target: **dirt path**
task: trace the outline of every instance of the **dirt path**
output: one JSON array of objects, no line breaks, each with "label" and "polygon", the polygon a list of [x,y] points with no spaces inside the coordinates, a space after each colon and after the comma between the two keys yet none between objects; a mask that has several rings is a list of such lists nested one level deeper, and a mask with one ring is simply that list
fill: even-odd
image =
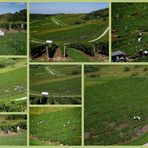
[{"label": "dirt path", "polygon": [[52,71],[46,66],[45,68],[49,74],[51,74],[55,76],[56,74]]},{"label": "dirt path", "polygon": [[98,38],[88,41],[90,42],[94,42],[100,39],[109,31],[109,27],[107,27],[107,28]]},{"label": "dirt path", "polygon": [[60,48],[57,48],[53,58],[52,57],[52,61],[60,61],[64,59]]},{"label": "dirt path", "polygon": [[63,144],[58,143],[60,142],[47,141],[46,141],[41,138],[39,138],[33,135],[30,135],[30,139],[37,140],[35,141],[40,141],[42,143],[52,145],[58,145],[63,146]]},{"label": "dirt path", "polygon": [[18,133],[9,131],[9,133],[8,133],[1,131],[0,134],[0,136],[7,136],[5,137],[10,136],[15,136],[20,134]]},{"label": "dirt path", "polygon": [[59,25],[60,25],[58,21],[57,23],[57,20],[53,17],[52,16],[51,20],[54,24]]}]

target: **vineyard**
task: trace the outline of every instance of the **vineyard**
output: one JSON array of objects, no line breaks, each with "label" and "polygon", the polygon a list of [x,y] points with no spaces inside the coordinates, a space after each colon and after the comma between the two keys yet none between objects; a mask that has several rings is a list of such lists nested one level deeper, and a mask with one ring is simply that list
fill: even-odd
[{"label": "vineyard", "polygon": [[[147,21],[148,17],[147,13],[148,9],[148,4],[142,3],[113,3],[112,6],[112,51],[116,51],[120,50],[124,52],[125,52],[128,61],[133,61],[137,62],[148,61],[148,59],[147,55],[142,56],[140,55],[139,54],[140,50],[147,51],[148,33],[148,27],[147,29],[148,24]],[[138,37],[140,33],[141,35],[141,39],[142,40],[138,41]],[[126,10],[125,12],[123,11]]]},{"label": "vineyard", "polygon": [[148,110],[147,105],[148,101],[147,94],[147,86],[148,66],[139,66],[135,65],[129,66],[111,66],[105,65],[107,66],[85,66],[85,118],[84,116],[85,122],[85,145],[143,145],[147,143],[148,131],[148,120],[147,116]]},{"label": "vineyard", "polygon": [[[12,145],[14,146],[27,145],[27,130],[26,130],[27,128],[26,115],[0,115],[0,145],[3,146],[8,146]],[[18,128],[19,126],[19,130]]]},{"label": "vineyard", "polygon": [[72,66],[64,65],[66,66],[60,65],[50,65],[52,66],[46,65],[31,65],[30,68],[30,103],[33,104],[81,104],[81,67],[79,66],[74,65]]},{"label": "vineyard", "polygon": [[[56,14],[52,15],[34,14],[30,14],[30,32],[31,38],[30,43],[31,57],[33,61],[68,61],[66,62],[73,61],[81,62],[94,61],[108,61],[108,31],[101,37],[98,42],[97,38],[102,35],[104,31],[108,28],[108,8],[100,10],[93,12],[88,13],[90,14]],[[51,40],[53,43],[49,45],[45,43],[47,40]],[[48,47],[48,52],[52,51],[52,53],[48,53],[46,49]],[[76,55],[80,56],[79,60]],[[53,45],[55,47],[56,44],[56,48],[53,49]],[[47,56],[49,54],[50,59]]]},{"label": "vineyard", "polygon": [[36,108],[34,107],[30,109],[30,145],[48,145],[52,146],[57,145],[63,146],[61,145],[80,145],[81,143],[81,112],[80,108],[52,108],[54,107],[48,108],[47,107],[41,108]]},{"label": "vineyard", "polygon": [[27,45],[26,40],[27,36],[26,33],[20,32],[16,32],[18,33],[6,33],[5,36],[1,37],[0,35],[0,55],[25,55],[26,53],[26,49]]},{"label": "vineyard", "polygon": [[26,59],[12,59],[2,58],[4,59],[0,59],[0,89],[0,111],[3,112],[13,112],[22,111],[22,112],[26,111],[27,99],[27,93],[26,89],[27,79],[26,63]]},{"label": "vineyard", "polygon": [[[25,9],[23,10],[18,11],[20,12],[13,13],[9,13],[5,10],[6,12],[4,14],[0,14],[0,32],[4,33],[3,34],[2,36],[0,33],[0,55],[26,55],[27,51],[26,49],[27,47],[27,32],[26,34],[27,26],[27,10]],[[0,7],[2,7],[1,5]]]}]

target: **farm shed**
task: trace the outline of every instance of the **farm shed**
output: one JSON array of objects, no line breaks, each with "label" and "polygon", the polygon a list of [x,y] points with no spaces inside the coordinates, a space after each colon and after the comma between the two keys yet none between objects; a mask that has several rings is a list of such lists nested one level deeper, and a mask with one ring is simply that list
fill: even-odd
[{"label": "farm shed", "polygon": [[4,36],[6,34],[0,30],[0,36]]},{"label": "farm shed", "polygon": [[124,52],[120,51],[114,51],[116,52],[112,52],[112,61],[115,62],[126,62],[126,54]]}]

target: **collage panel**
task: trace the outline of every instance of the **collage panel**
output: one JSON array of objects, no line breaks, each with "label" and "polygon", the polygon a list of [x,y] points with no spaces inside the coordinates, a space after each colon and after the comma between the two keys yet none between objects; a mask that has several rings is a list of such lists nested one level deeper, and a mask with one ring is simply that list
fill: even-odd
[{"label": "collage panel", "polygon": [[34,2],[30,4],[30,60],[33,62],[64,62],[108,62],[109,48],[109,3],[107,2],[47,2],[42,2],[38,3]]},{"label": "collage panel", "polygon": [[27,145],[27,115],[18,115],[14,114],[8,115],[4,114],[6,115],[0,115],[0,146],[23,146]]},{"label": "collage panel", "polygon": [[31,107],[30,110],[30,145],[34,145],[63,146],[81,145],[81,108],[77,107]]},{"label": "collage panel", "polygon": [[27,71],[26,58],[0,58],[0,112],[26,112],[27,110]]},{"label": "collage panel", "polygon": [[81,66],[79,65],[30,65],[30,104],[56,104],[54,105],[61,104],[73,104],[80,105],[81,103]]},{"label": "collage panel", "polygon": [[123,3],[115,2],[117,3],[112,3],[112,62],[148,62],[148,51],[147,47],[148,43],[148,27],[147,29],[148,23],[148,3],[137,2],[126,2],[128,3],[122,2]]},{"label": "collage panel", "polygon": [[147,83],[148,85],[148,65],[85,65],[85,91],[84,110],[85,134],[84,132],[85,145],[115,145],[119,146],[120,145],[147,145],[148,139],[148,106]]},{"label": "collage panel", "polygon": [[0,2],[0,55],[26,55],[27,53],[27,3],[23,2]]}]

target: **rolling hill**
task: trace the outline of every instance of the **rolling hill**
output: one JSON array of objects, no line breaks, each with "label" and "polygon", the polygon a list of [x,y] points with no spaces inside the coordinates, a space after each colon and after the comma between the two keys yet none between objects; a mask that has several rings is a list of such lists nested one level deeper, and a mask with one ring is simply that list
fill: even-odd
[{"label": "rolling hill", "polygon": [[[105,60],[102,58],[99,54],[108,55],[108,9],[102,9],[104,10],[100,10],[92,12],[88,14],[53,14],[55,15],[49,14],[51,15],[30,14],[30,33],[31,37],[30,46],[32,60],[34,58],[40,57],[40,56],[46,61],[48,60],[46,56],[46,60],[44,54],[46,55],[45,50],[45,47],[42,47],[43,52],[39,51],[37,47],[34,50],[34,46],[37,46],[37,44],[39,44],[38,46],[45,44],[46,40],[52,40],[53,44],[57,44],[57,49],[53,51],[53,55],[51,59],[49,60],[58,61],[76,61],[80,62],[91,61],[102,61],[107,60],[107,56]],[[81,54],[82,58],[76,59],[74,54],[78,55]],[[103,34],[103,35],[100,39],[96,39],[102,35]],[[75,53],[73,54],[72,50],[75,50]],[[41,61],[41,58],[36,59]],[[41,50],[41,47],[38,48]]]}]

